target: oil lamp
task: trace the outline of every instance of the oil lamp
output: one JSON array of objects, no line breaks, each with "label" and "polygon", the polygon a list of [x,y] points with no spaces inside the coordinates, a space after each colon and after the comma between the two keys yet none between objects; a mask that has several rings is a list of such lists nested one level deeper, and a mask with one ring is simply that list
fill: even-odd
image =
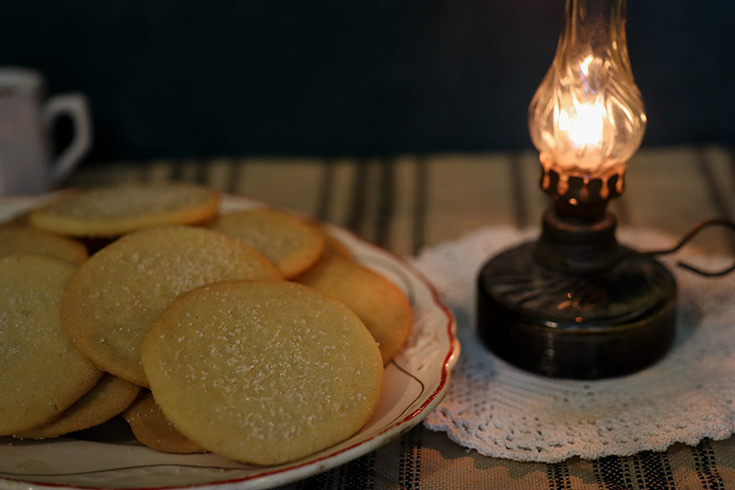
[{"label": "oil lamp", "polygon": [[551,198],[551,205],[544,215],[539,239],[503,252],[482,266],[478,280],[477,324],[479,337],[498,357],[527,370],[548,376],[584,379],[594,379],[622,375],[639,370],[663,357],[673,341],[676,294],[676,283],[671,273],[648,254],[639,253],[618,243],[615,236],[616,218],[606,210],[608,201],[622,194],[627,163],[642,141],[646,123],[642,99],[632,76],[625,33],[625,0],[566,0],[565,23],[552,64],[529,105],[529,127],[532,140],[540,153],[541,187]]}]

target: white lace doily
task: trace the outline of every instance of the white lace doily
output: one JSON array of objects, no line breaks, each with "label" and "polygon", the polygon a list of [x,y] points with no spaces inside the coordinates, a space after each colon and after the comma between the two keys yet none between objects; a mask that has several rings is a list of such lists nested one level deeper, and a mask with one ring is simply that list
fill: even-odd
[{"label": "white lace doily", "polygon": [[[443,244],[422,252],[413,262],[435,285],[446,303],[456,315],[462,355],[453,372],[448,396],[424,422],[431,430],[446,431],[451,439],[484,455],[523,461],[556,462],[575,456],[591,459],[611,455],[629,455],[646,450],[663,450],[677,441],[694,445],[704,438],[723,439],[735,433],[735,274],[717,279],[704,278],[667,264],[676,276],[679,288],[678,324],[675,345],[665,359],[641,372],[624,377],[598,381],[559,380],[528,374],[505,363],[485,350],[476,338],[474,328],[476,275],[482,264],[498,252],[533,235],[508,228],[488,228],[473,233],[452,243]],[[671,247],[677,238],[648,230],[621,230],[620,241],[641,251]],[[722,269],[733,258],[708,256],[685,250],[675,258],[686,260],[706,270]]]}]

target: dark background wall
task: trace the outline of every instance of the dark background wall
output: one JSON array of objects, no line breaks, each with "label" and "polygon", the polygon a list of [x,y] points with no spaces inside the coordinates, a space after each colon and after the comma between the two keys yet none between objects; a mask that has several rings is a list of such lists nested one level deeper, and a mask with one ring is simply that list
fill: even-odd
[{"label": "dark background wall", "polygon": [[[145,0],[0,0],[0,65],[25,65],[46,72],[50,92],[81,91],[89,96],[95,117],[95,144],[91,161],[139,158],[266,154],[301,154],[328,155],[509,149],[531,147],[526,127],[527,105],[552,59],[563,16],[564,0],[245,0],[241,1]],[[735,139],[734,3],[721,0],[628,0],[628,30],[632,66],[646,103],[650,123],[644,145],[721,142],[731,144]]]}]

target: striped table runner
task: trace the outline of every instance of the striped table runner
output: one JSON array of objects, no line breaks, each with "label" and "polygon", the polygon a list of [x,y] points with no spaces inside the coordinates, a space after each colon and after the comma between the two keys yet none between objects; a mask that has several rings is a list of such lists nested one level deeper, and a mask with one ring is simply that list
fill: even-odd
[{"label": "striped table runner", "polygon": [[[191,181],[206,184],[227,193],[243,195],[289,209],[300,211],[350,229],[364,238],[407,258],[425,247],[455,239],[482,226],[513,225],[523,228],[538,226],[548,198],[538,188],[538,160],[535,151],[508,153],[409,155],[386,158],[217,158],[180,161],[159,160],[82,166],[70,179],[69,186],[84,187],[126,182]],[[484,457],[458,446],[441,433],[434,433],[420,426],[378,450],[341,467],[285,487],[332,489],[484,489],[523,490],[735,489],[735,437],[722,441],[705,440],[695,447],[678,444],[663,453],[645,452],[632,457],[607,457],[593,462],[575,458],[559,464],[522,463]],[[709,146],[643,149],[631,160],[624,195],[610,205],[623,226],[657,228],[678,237],[703,218],[718,216],[735,220],[735,149]],[[717,229],[703,233],[693,245],[711,253],[734,254],[735,237]]]}]

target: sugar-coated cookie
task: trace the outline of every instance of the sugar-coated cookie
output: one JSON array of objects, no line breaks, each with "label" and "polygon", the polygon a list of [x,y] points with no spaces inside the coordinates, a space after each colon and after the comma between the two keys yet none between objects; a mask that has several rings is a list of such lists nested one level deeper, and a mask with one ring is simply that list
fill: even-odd
[{"label": "sugar-coated cookie", "polygon": [[166,416],[180,432],[205,449],[242,462],[269,465],[296,460],[334,445],[356,433],[367,421],[375,409],[381,390],[383,367],[377,344],[357,316],[336,300],[302,285],[285,281],[255,282],[234,281],[207,285],[179,296],[151,325],[142,346],[143,363],[154,397]]},{"label": "sugar-coated cookie", "polygon": [[79,265],[87,259],[88,253],[86,247],[78,241],[54,234],[26,228],[6,227],[8,228],[0,228],[0,257],[19,254],[35,254],[51,256]]},{"label": "sugar-coated cookie", "polygon": [[141,229],[160,225],[191,224],[201,223],[214,217],[219,209],[221,195],[215,190],[193,184],[183,183],[169,183],[165,184],[129,184],[120,186],[96,188],[72,193],[34,211],[30,217],[31,223],[38,228],[48,231],[82,237],[113,237]]},{"label": "sugar-coated cookie", "polygon": [[110,375],[106,373],[95,386],[95,387],[65,411],[56,419],[49,423],[27,431],[13,435],[20,438],[41,439],[52,438],[93,427],[103,423],[119,414],[134,402],[140,390],[138,386]]},{"label": "sugar-coated cookie", "polygon": [[291,278],[302,272],[315,263],[322,253],[324,246],[324,238],[311,227],[298,218],[284,212],[268,208],[260,208],[249,210],[229,213],[218,216],[209,227],[215,230],[238,239],[252,246],[272,262],[279,270],[284,278]]},{"label": "sugar-coated cookie", "polygon": [[297,278],[296,281],[333,296],[357,314],[374,337],[379,346],[384,363],[389,362],[402,348],[409,336],[412,324],[412,314],[410,304],[404,293],[394,284],[378,273],[358,263],[333,254],[322,259],[313,267]]},{"label": "sugar-coated cookie", "polygon": [[9,435],[27,430],[53,420],[91,389],[102,375],[92,362],[76,350],[62,329],[59,312],[62,295],[66,284],[78,268],[68,262],[59,259],[37,255],[14,255],[0,259],[0,435]]},{"label": "sugar-coated cookie", "polygon": [[180,226],[169,226],[142,230],[122,237],[90,257],[69,281],[62,302],[62,326],[78,349],[91,359],[103,370],[141,386],[148,386],[140,361],[140,344],[150,324],[178,294],[204,284],[224,280],[280,280],[279,272],[261,255],[252,248],[232,238],[204,228]]},{"label": "sugar-coated cookie", "polygon": [[205,451],[176,430],[172,423],[164,416],[160,408],[155,402],[150,392],[145,392],[124,412],[123,416],[131,428],[137,440],[143,445],[159,451],[168,453],[185,454],[200,453]]}]

